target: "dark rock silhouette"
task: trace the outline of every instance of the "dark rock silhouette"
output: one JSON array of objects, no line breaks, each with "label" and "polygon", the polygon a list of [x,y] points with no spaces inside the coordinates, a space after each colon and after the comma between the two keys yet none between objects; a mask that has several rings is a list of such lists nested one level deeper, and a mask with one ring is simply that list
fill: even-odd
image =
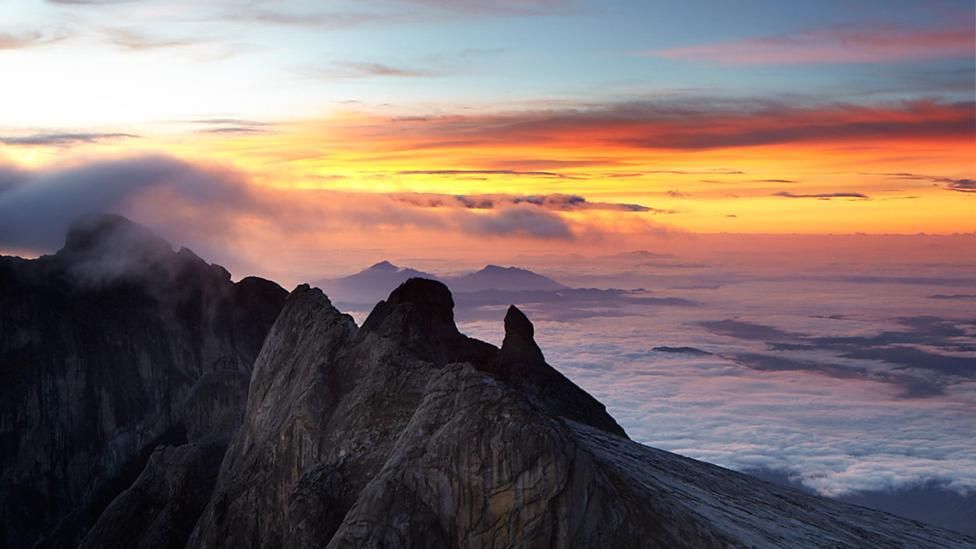
[{"label": "dark rock silhouette", "polygon": [[[187,495],[186,516],[174,517],[189,532],[195,520],[192,508],[208,501],[205,469],[212,475],[222,458],[222,449],[240,421],[253,362],[287,295],[273,282],[249,277],[235,284],[223,267],[208,264],[186,249],[175,253],[167,241],[120,216],[106,215],[81,220],[69,230],[64,247],[57,254],[32,260],[0,256],[0,547],[74,547],[110,502],[139,476],[139,483],[162,491],[160,476],[180,475],[171,464],[204,481],[200,494]],[[153,454],[157,444],[181,444],[213,432],[223,433],[224,441],[208,441],[193,450]]]},{"label": "dark rock silhouette", "polygon": [[451,362],[466,361],[483,366],[494,360],[497,350],[491,345],[465,336],[458,331],[453,316],[454,301],[448,287],[439,281],[418,278],[412,278],[401,285],[391,293],[389,299],[379,302],[361,326],[364,331],[374,332],[400,342],[402,346],[441,365]]},{"label": "dark rock silhouette", "polygon": [[500,378],[539,404],[541,409],[550,410],[560,416],[578,421],[614,434],[626,437],[624,430],[606,411],[602,404],[546,363],[542,352],[534,340],[534,326],[516,306],[510,306],[504,320],[505,337],[497,359],[497,366],[495,370]]}]

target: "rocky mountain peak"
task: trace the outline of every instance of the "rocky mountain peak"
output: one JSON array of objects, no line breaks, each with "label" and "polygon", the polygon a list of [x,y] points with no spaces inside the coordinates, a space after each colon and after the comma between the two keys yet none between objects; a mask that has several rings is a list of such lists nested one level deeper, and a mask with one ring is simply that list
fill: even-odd
[{"label": "rocky mountain peak", "polygon": [[443,282],[422,278],[411,278],[396,288],[387,299],[379,302],[362,325],[364,332],[374,332],[386,337],[398,339],[411,351],[424,358],[441,365],[454,361],[469,360],[478,363],[494,359],[496,349],[488,344],[468,338],[459,332],[454,320],[454,302],[450,291]]},{"label": "rocky mountain peak", "polygon": [[66,235],[65,244],[60,253],[76,256],[86,255],[127,254],[137,254],[144,257],[152,258],[172,253],[173,249],[170,243],[147,228],[119,215],[113,214],[97,214],[79,219],[70,226]]},{"label": "rocky mountain peak", "polygon": [[454,301],[447,286],[438,281],[420,278],[411,278],[396,288],[387,299],[378,303],[362,326],[368,330],[380,330],[390,318],[395,316],[398,324],[405,323],[415,325],[429,336],[439,338],[458,333],[453,316]]},{"label": "rocky mountain peak", "polygon": [[505,335],[499,360],[516,360],[533,363],[545,361],[541,350],[534,340],[534,326],[525,314],[514,305],[510,305],[504,320]]},{"label": "rocky mountain peak", "polygon": [[453,312],[454,302],[450,291],[444,283],[435,280],[422,278],[411,278],[395,289],[390,295],[387,302],[392,304],[411,303],[419,307],[424,307],[450,317],[453,323]]},{"label": "rocky mountain peak", "polygon": [[608,413],[602,404],[547,363],[541,350],[535,341],[533,324],[521,310],[511,305],[504,320],[505,336],[502,347],[498,354],[493,370],[501,379],[530,397],[543,409],[553,414],[587,424],[612,434],[626,437],[626,433]]},{"label": "rocky mountain peak", "polygon": [[185,290],[201,283],[229,283],[232,275],[222,266],[208,263],[188,248],[181,246],[177,252],[169,242],[148,228],[117,214],[99,214],[81,218],[72,224],[67,231],[64,247],[49,259],[49,264],[67,275],[65,282],[74,287],[101,288],[120,282],[129,283],[154,291],[167,287]]},{"label": "rocky mountain peak", "polygon": [[369,267],[367,270],[374,271],[382,271],[395,272],[401,269],[397,265],[393,264],[387,260],[383,260]]},{"label": "rocky mountain peak", "polygon": [[81,218],[73,223],[67,231],[64,247],[53,257],[53,264],[69,276],[67,282],[76,287],[101,287],[121,281],[143,283],[153,280],[147,287],[157,288],[160,280],[179,271],[194,270],[206,273],[209,267],[205,262],[191,253],[192,258],[185,253],[175,254],[170,243],[147,228],[116,214],[98,214]]}]

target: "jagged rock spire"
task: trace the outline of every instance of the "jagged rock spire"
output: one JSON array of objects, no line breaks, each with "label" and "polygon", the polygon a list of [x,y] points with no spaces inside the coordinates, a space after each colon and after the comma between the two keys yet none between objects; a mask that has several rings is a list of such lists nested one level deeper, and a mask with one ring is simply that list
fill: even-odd
[{"label": "jagged rock spire", "polygon": [[512,304],[508,310],[505,319],[505,337],[494,368],[495,373],[505,382],[530,396],[551,413],[590,425],[611,433],[626,437],[624,430],[607,412],[602,404],[545,362],[544,355],[534,339],[534,326],[522,311]]},{"label": "jagged rock spire", "polygon": [[476,365],[494,360],[496,351],[493,346],[467,337],[459,332],[454,321],[454,302],[449,289],[442,282],[421,278],[411,278],[394,290],[387,299],[378,303],[363,324],[363,331],[373,332],[402,341],[408,349],[420,356],[440,365],[458,361],[469,361]]},{"label": "jagged rock spire", "polygon": [[521,362],[533,364],[538,363],[544,363],[544,355],[534,339],[534,326],[524,313],[512,304],[508,310],[504,320],[505,336],[498,362],[508,364],[515,362]]}]

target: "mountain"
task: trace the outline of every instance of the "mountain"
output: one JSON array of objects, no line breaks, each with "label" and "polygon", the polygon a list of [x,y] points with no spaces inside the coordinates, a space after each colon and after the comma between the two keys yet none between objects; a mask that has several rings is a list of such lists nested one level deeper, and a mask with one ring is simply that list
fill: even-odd
[{"label": "mountain", "polygon": [[370,306],[381,300],[392,290],[410,278],[424,278],[435,279],[435,275],[406,267],[400,267],[385,260],[373,265],[357,273],[345,277],[330,279],[323,279],[313,284],[341,302],[360,305],[365,304]]},{"label": "mountain", "polygon": [[339,278],[321,280],[313,284],[331,296],[336,302],[354,305],[372,305],[379,301],[399,285],[411,278],[421,278],[444,281],[455,293],[468,293],[492,290],[509,292],[516,291],[552,291],[566,289],[566,287],[551,279],[528,270],[515,267],[501,267],[490,264],[478,271],[450,277],[440,277],[410,268],[397,266],[387,261],[382,261],[355,274]]},{"label": "mountain", "polygon": [[634,263],[643,263],[660,261],[665,260],[672,260],[677,258],[672,254],[667,254],[651,252],[646,250],[635,250],[632,251],[602,256],[595,258],[604,261],[622,261]]},{"label": "mountain", "polygon": [[479,271],[446,279],[445,281],[455,293],[490,290],[525,291],[553,291],[567,288],[566,287],[552,279],[525,269],[514,267],[502,267],[494,265],[488,265]]},{"label": "mountain", "polygon": [[533,324],[514,306],[504,318],[505,337],[501,349],[459,334],[453,320],[453,298],[443,283],[411,278],[377,306],[360,328],[317,289],[301,286],[291,294],[255,365],[244,421],[225,455],[212,497],[189,539],[188,547],[333,547],[672,547],[959,546],[976,540],[893,516],[778,487],[749,476],[631,442],[601,404],[547,364],[535,340]]},{"label": "mountain", "polygon": [[421,547],[949,547],[976,545],[976,539],[879,512],[826,499],[635,443],[598,401],[547,363],[529,319],[514,305],[507,310],[501,348],[462,335],[455,324],[453,295],[440,281],[411,277],[378,303],[360,327],[321,291],[302,284],[289,295],[268,281],[231,282],[228,273],[185,250],[174,253],[166,242],[121,218],[106,217],[73,229],[62,252],[35,260],[0,258],[0,359],[3,547],[80,547],[201,548]]},{"label": "mountain", "polygon": [[[218,265],[209,265],[186,248],[174,252],[170,244],[147,229],[116,215],[88,218],[72,226],[60,252],[33,260],[0,256],[0,525],[0,547],[74,547],[106,506],[149,464],[160,462],[153,452],[157,445],[170,445],[169,455],[180,453],[203,491],[220,464],[224,450],[242,415],[251,369],[266,334],[282,308],[288,293],[273,282],[250,277],[234,284],[229,273]],[[168,526],[191,528],[196,516],[174,517]],[[206,503],[206,497],[196,500],[199,507]]]}]

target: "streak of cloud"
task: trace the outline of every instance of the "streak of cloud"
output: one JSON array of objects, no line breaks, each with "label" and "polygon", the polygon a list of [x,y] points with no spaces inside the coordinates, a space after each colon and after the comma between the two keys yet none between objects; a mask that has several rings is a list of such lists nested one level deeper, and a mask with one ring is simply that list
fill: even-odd
[{"label": "streak of cloud", "polygon": [[959,178],[921,174],[905,172],[895,172],[893,173],[871,173],[863,175],[874,175],[890,177],[896,179],[903,180],[926,181],[944,185],[946,189],[959,192],[976,192],[976,179],[968,178]]},{"label": "streak of cloud", "polygon": [[134,51],[190,47],[208,43],[207,39],[185,37],[181,38],[162,38],[151,36],[143,32],[122,28],[102,29],[102,33],[111,44],[124,49]]},{"label": "streak of cloud", "polygon": [[10,146],[67,146],[125,139],[136,139],[141,136],[133,134],[117,132],[62,132],[60,133],[40,133],[24,135],[18,135],[0,136],[0,143]]},{"label": "streak of cloud", "polygon": [[397,172],[400,175],[443,175],[447,176],[458,175],[496,175],[507,176],[505,175],[551,178],[561,179],[571,177],[561,173],[548,171],[529,171],[502,169],[490,169],[486,170],[468,169],[446,169],[442,170],[405,170]]},{"label": "streak of cloud", "polygon": [[6,33],[0,32],[0,51],[5,50],[16,50],[41,46],[58,42],[67,38],[68,34],[64,32],[53,33],[46,33],[35,31],[27,31],[18,33]]},{"label": "streak of cloud", "polygon": [[704,62],[728,65],[761,65],[826,64],[897,62],[937,59],[972,57],[974,34],[972,25],[957,25],[948,28],[922,29],[903,27],[883,27],[867,28],[835,27],[816,29],[791,35],[671,48],[647,52],[648,55],[675,60]]},{"label": "streak of cloud", "polygon": [[349,79],[375,77],[414,78],[428,78],[442,76],[440,72],[428,69],[401,67],[383,63],[351,61],[341,61],[324,68],[319,68],[303,71],[303,73],[319,77],[338,79]]},{"label": "streak of cloud", "polygon": [[817,199],[821,200],[842,199],[870,199],[870,197],[862,193],[852,192],[811,193],[809,194],[795,193],[783,191],[773,193],[773,196],[798,199]]},{"label": "streak of cloud", "polygon": [[673,213],[673,211],[653,208],[637,204],[621,203],[591,202],[579,195],[559,194],[532,195],[494,194],[453,195],[429,193],[398,193],[392,195],[392,199],[413,205],[430,208],[457,207],[469,209],[489,210],[517,205],[535,206],[544,209],[558,211],[598,210],[628,212]]}]

